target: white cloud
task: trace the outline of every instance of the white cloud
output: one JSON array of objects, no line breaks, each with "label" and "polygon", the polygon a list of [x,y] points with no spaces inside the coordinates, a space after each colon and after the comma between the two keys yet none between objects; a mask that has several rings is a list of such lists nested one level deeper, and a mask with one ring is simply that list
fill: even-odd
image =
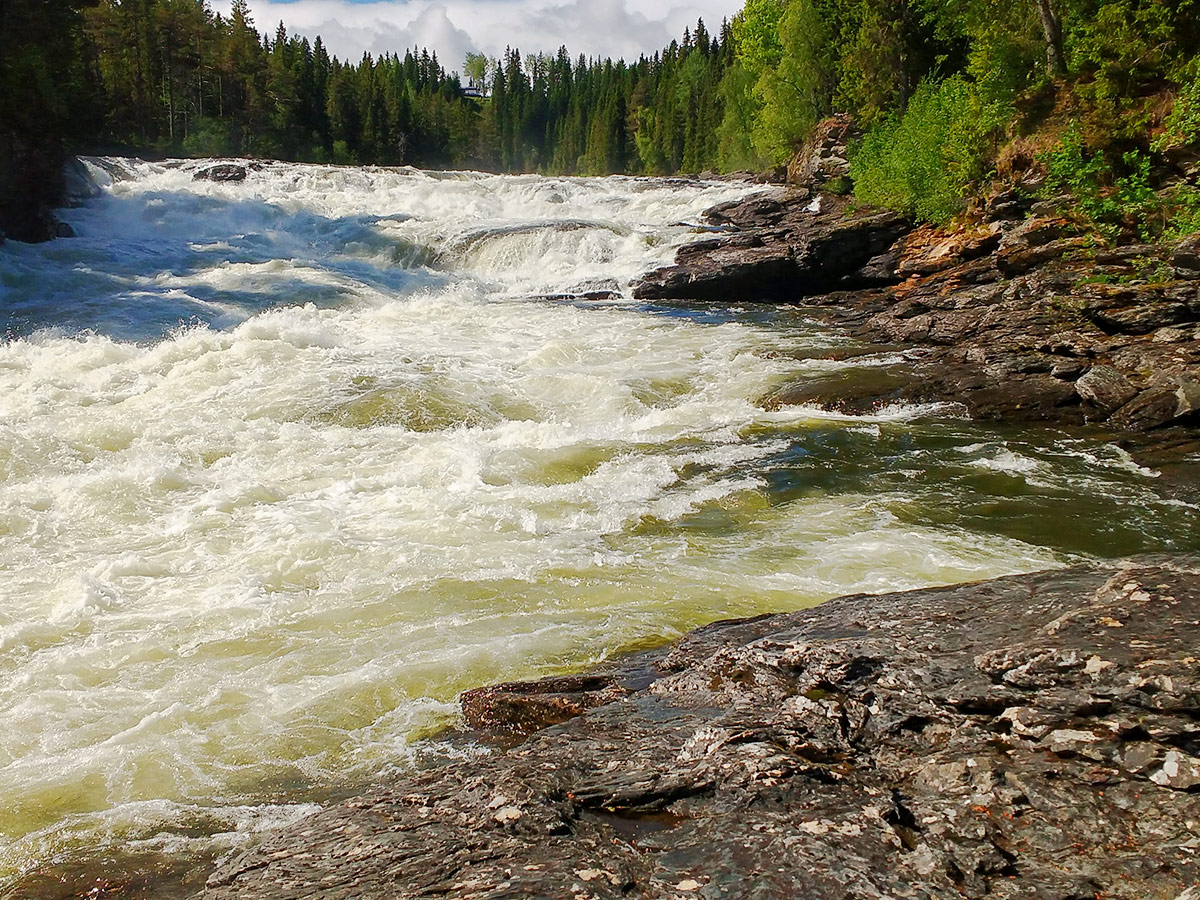
[{"label": "white cloud", "polygon": [[[606,57],[632,59],[657,52],[702,17],[711,31],[716,32],[722,19],[736,14],[744,0],[677,0],[672,5],[659,0],[381,0],[354,3],[347,0],[248,0],[257,29],[271,33],[282,19],[289,32],[322,38],[331,52],[346,60],[357,60],[364,53],[399,52],[415,46],[433,50],[447,69],[459,69],[467,50],[499,57],[509,45],[525,53],[554,52],[564,44],[573,56]],[[231,0],[212,0],[213,10],[227,15]]]}]

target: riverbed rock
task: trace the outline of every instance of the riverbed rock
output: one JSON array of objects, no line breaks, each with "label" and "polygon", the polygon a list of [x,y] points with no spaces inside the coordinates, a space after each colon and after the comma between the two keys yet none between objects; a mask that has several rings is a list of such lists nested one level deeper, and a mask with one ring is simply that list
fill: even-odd
[{"label": "riverbed rock", "polygon": [[1112,421],[1120,427],[1130,430],[1143,431],[1161,427],[1182,421],[1194,422],[1200,414],[1200,379],[1175,373],[1157,375],[1148,387],[1116,412]]},{"label": "riverbed rock", "polygon": [[534,682],[507,683],[466,691],[459,700],[467,727],[507,738],[523,737],[545,728],[571,719],[587,710],[616,700],[626,691],[613,676],[601,674],[552,677]]},{"label": "riverbed rock", "polygon": [[[638,671],[654,671],[647,684],[530,736],[525,742],[405,776],[273,835],[258,848],[225,859],[209,877],[204,900],[260,898],[720,898],[946,898],[1107,898],[1179,900],[1200,882],[1200,725],[1200,670],[1194,633],[1200,621],[1200,558],[1131,560],[892,595],[847,597],[810,610],[711,625],[635,663]],[[605,676],[621,680],[620,664]]]},{"label": "riverbed rock", "polygon": [[201,181],[205,180],[222,183],[242,182],[248,177],[248,171],[246,166],[232,163],[222,163],[198,170],[193,176],[193,180]]},{"label": "riverbed rock", "polygon": [[73,207],[78,207],[101,196],[102,190],[93,178],[85,163],[77,157],[71,157],[63,167],[63,178],[64,188],[63,201],[66,206]]},{"label": "riverbed rock", "polygon": [[911,229],[911,224],[900,214],[876,210],[853,210],[845,199],[824,194],[814,199],[775,193],[713,208],[705,216],[712,225],[734,225],[740,232],[698,241],[680,248],[674,265],[650,273],[632,287],[636,299],[745,300],[799,301],[808,296],[895,281],[894,263],[889,266],[884,258],[899,238]]},{"label": "riverbed rock", "polygon": [[[709,209],[706,220],[738,231],[700,240],[679,249],[674,266],[652,272],[634,286],[634,296],[731,302],[763,301],[792,304],[870,344],[907,351],[904,362],[867,373],[813,376],[777,388],[761,402],[814,404],[849,413],[866,413],[892,403],[952,403],[976,419],[1075,426],[1099,422],[1126,434],[1199,423],[1188,385],[1200,382],[1200,267],[1200,245],[1191,237],[1170,248],[1134,243],[1110,245],[1060,214],[1054,204],[1031,203],[1028,186],[996,198],[1005,211],[990,214],[985,203],[976,219],[952,228],[925,225],[915,229],[896,216],[858,208],[831,194],[769,192]],[[1009,217],[1019,207],[1029,215]]]}]

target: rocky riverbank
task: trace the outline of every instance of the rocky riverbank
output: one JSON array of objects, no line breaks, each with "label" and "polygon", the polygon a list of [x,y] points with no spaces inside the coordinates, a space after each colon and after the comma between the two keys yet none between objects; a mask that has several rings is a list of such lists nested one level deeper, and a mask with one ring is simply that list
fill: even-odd
[{"label": "rocky riverbank", "polygon": [[896,214],[856,209],[842,196],[778,191],[708,211],[707,222],[731,232],[683,246],[673,266],[652,273],[635,286],[635,296],[647,299],[759,299],[802,306],[872,344],[909,351],[903,364],[875,368],[871,376],[785,385],[771,403],[815,403],[857,412],[891,401],[954,401],[978,419],[1061,425],[1098,424],[1122,436],[1176,427],[1180,453],[1196,452],[1194,425],[1200,422],[1200,234],[1168,247],[1104,244],[1048,204],[1034,204],[1015,195],[998,196],[983,208],[978,222],[951,230],[913,226]]},{"label": "rocky riverbank", "polygon": [[1200,623],[1200,560],[1190,558],[1089,566],[901,594],[841,598],[810,610],[711,625],[670,646],[586,677],[496,687],[468,693],[462,701],[468,722],[494,746],[486,755],[435,766],[309,818],[247,853],[225,860],[209,879],[203,898],[499,897],[650,898],[1109,898],[1194,900],[1200,879],[1200,668],[1195,637]]}]

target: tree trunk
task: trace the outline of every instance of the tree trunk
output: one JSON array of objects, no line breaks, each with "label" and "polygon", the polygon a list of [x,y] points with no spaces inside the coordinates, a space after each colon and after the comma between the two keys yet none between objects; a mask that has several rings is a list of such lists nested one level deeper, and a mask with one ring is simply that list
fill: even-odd
[{"label": "tree trunk", "polygon": [[1062,76],[1066,74],[1066,69],[1061,20],[1052,0],[1036,0],[1038,10],[1043,30],[1046,47],[1048,72],[1053,76]]}]

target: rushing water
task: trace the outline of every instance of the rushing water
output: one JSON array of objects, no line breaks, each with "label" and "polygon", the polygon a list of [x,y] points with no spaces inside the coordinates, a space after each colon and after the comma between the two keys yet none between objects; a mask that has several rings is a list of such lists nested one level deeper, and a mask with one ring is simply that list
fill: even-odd
[{"label": "rushing water", "polygon": [[[639,305],[627,298],[630,278],[668,260],[704,207],[753,190],[745,185],[624,179],[575,180],[269,165],[237,185],[192,180],[201,163],[163,165],[107,160],[90,164],[103,196],[66,215],[80,236],[35,247],[8,243],[0,257],[0,681],[0,887],[66,853],[206,853],[243,843],[266,826],[304,816],[314,798],[410,764],[413,740],[454,719],[456,693],[480,683],[574,669],[719,617],[801,607],[841,593],[915,587],[1035,569],[1084,557],[1196,545],[1197,508],[1159,495],[1155,476],[1115,447],[1061,435],[987,431],[938,408],[892,408],[858,418],[763,402],[785,380],[890,362],[888,354],[864,355],[795,312]],[[545,296],[612,291],[606,301],[550,300]]]}]

